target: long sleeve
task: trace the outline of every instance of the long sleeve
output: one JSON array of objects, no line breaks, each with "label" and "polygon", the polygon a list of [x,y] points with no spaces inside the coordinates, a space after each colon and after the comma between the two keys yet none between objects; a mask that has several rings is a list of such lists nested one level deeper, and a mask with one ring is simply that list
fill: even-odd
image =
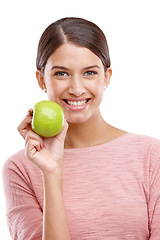
[{"label": "long sleeve", "polygon": [[[9,229],[12,239],[17,240],[38,240],[42,239],[42,228],[43,216],[42,207],[38,201],[33,188],[32,178],[23,166],[23,161],[25,157],[21,151],[16,157],[16,162],[15,160],[15,156],[11,157],[5,164],[3,168],[3,175],[4,189],[6,201],[7,218]],[[30,163],[29,168],[34,168],[31,170],[36,170]]]},{"label": "long sleeve", "polygon": [[159,143],[156,147],[154,146],[151,157],[150,169],[149,173],[150,178],[149,195],[148,210],[149,208],[149,220],[150,236],[150,240],[159,240],[160,238],[160,145]]}]

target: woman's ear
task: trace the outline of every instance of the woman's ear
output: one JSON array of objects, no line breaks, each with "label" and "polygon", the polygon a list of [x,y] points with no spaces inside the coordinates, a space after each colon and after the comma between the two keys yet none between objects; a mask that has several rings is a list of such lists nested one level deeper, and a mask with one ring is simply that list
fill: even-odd
[{"label": "woman's ear", "polygon": [[109,66],[109,69],[108,67],[105,73],[105,79],[104,83],[105,89],[107,88],[110,82],[110,81],[112,74],[112,70]]},{"label": "woman's ear", "polygon": [[42,90],[45,91],[46,89],[45,80],[44,82],[44,77],[40,70],[37,70],[36,73],[36,77],[39,85]]}]

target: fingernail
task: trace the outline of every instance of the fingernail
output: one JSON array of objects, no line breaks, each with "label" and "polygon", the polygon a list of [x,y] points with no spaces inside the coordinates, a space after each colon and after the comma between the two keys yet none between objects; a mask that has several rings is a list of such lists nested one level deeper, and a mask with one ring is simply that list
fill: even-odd
[{"label": "fingernail", "polygon": [[37,151],[40,151],[41,150],[41,146],[39,145],[38,145],[35,147]]},{"label": "fingernail", "polygon": [[45,143],[43,142],[41,145],[42,149],[43,148],[45,147]]},{"label": "fingernail", "polygon": [[29,109],[28,112],[32,114],[33,114],[33,109]]}]

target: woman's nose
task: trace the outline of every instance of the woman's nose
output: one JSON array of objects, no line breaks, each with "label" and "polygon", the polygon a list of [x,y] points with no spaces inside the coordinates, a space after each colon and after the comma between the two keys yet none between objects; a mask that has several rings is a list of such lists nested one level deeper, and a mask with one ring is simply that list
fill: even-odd
[{"label": "woman's nose", "polygon": [[83,85],[83,79],[82,81],[81,77],[75,76],[71,79],[69,89],[69,94],[75,95],[77,97],[81,96],[85,91],[85,89]]}]

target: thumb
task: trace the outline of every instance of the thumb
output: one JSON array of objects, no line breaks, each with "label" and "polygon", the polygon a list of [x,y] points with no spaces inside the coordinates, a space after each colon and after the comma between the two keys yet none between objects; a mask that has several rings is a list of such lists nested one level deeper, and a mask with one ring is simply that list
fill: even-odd
[{"label": "thumb", "polygon": [[67,133],[68,127],[69,126],[66,120],[64,120],[64,126],[61,132],[55,136],[60,142],[64,142],[65,138]]}]

